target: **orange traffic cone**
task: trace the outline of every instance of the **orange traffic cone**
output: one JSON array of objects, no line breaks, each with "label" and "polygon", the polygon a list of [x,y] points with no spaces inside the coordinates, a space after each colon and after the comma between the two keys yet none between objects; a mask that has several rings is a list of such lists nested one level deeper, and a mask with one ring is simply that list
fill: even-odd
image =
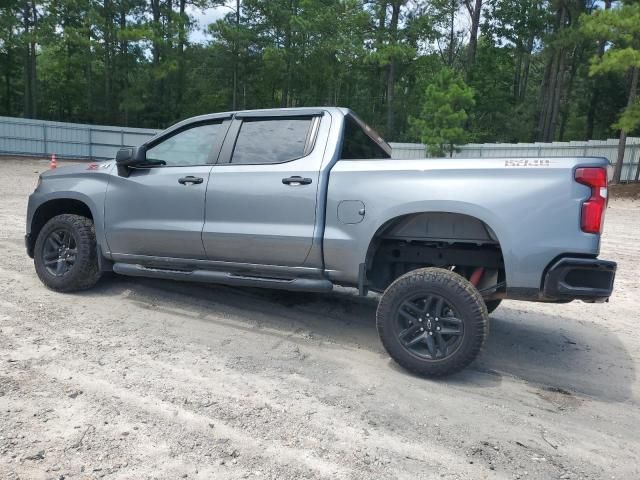
[{"label": "orange traffic cone", "polygon": [[57,167],[56,158],[55,154],[52,154],[50,164],[50,169],[55,169]]}]

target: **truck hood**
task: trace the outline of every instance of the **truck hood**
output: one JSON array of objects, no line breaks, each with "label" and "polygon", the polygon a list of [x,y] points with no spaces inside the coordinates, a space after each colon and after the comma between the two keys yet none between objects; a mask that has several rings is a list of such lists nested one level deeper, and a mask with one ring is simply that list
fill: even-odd
[{"label": "truck hood", "polygon": [[75,177],[79,175],[101,173],[105,173],[109,171],[115,162],[112,159],[111,161],[86,163],[80,163],[75,165],[71,165],[48,170],[42,173],[41,176],[44,179],[54,177]]}]

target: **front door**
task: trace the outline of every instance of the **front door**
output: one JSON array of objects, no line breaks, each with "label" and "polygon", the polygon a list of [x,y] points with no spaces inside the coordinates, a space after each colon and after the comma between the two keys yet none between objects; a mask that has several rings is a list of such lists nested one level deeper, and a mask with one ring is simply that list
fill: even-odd
[{"label": "front door", "polygon": [[132,168],[127,177],[114,175],[107,189],[105,207],[105,221],[107,242],[110,250],[115,256],[127,255],[201,259],[206,257],[201,235],[204,222],[205,197],[210,171],[229,123],[216,122],[189,127],[151,144],[146,153],[147,161],[164,164],[150,168]]},{"label": "front door", "polygon": [[328,130],[329,115],[323,118],[316,116],[237,118],[228,136],[239,130],[233,149],[226,161],[213,167],[207,192],[205,225],[203,231],[203,242],[209,260],[249,264],[274,265],[295,267],[303,265],[311,249],[315,227],[319,172],[322,161],[325,143],[318,135],[321,121],[326,121],[323,131]]}]

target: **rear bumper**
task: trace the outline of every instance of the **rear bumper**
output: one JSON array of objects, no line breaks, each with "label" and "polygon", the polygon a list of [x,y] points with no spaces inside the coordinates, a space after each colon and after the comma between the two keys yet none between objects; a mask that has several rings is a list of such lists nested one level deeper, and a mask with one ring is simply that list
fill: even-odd
[{"label": "rear bumper", "polygon": [[569,300],[578,299],[589,302],[602,302],[607,300],[612,292],[617,264],[614,262],[588,258],[561,258],[549,267],[544,278],[543,289],[544,298],[559,300]]}]

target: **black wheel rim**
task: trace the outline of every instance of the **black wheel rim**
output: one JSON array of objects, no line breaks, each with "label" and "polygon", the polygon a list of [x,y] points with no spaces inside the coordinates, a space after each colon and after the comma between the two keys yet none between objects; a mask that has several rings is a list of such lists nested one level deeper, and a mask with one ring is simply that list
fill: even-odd
[{"label": "black wheel rim", "polygon": [[43,254],[43,262],[46,269],[52,276],[63,276],[69,272],[73,267],[76,261],[77,255],[77,248],[75,238],[69,230],[65,229],[58,229],[50,232],[44,243]]},{"label": "black wheel rim", "polygon": [[401,345],[410,353],[422,359],[433,360],[441,360],[451,356],[458,350],[464,335],[464,323],[455,310],[447,300],[441,296],[436,294],[426,295],[422,294],[409,297],[400,303],[396,313],[395,324],[396,335]]}]

